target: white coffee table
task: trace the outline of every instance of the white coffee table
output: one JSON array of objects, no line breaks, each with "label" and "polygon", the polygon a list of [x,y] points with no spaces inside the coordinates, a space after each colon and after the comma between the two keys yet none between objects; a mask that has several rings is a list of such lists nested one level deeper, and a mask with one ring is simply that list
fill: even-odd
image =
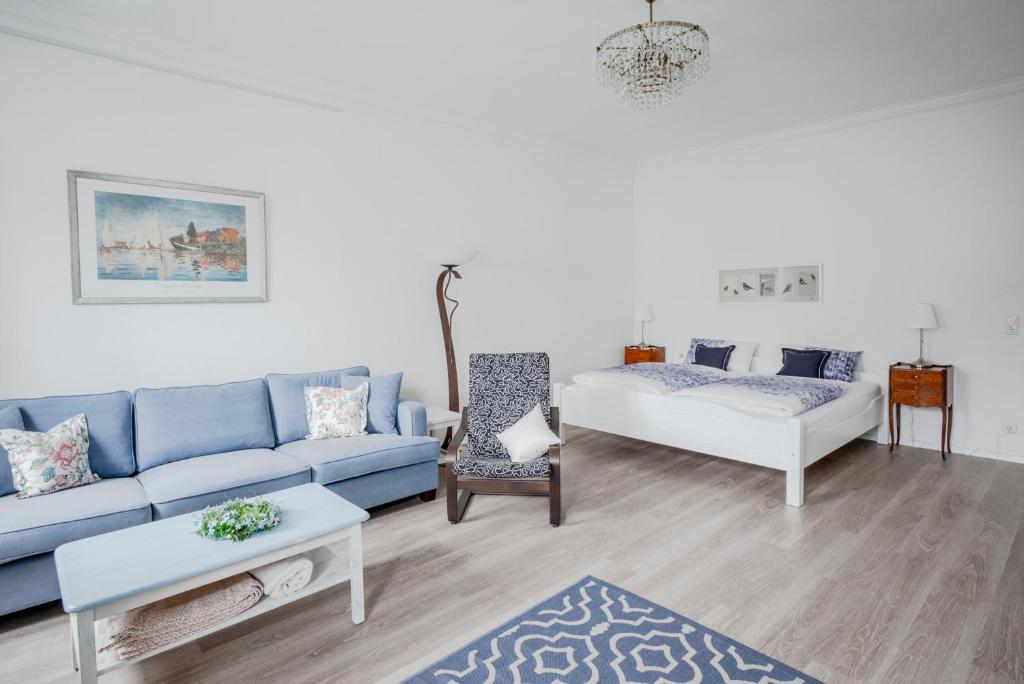
[{"label": "white coffee table", "polygon": [[[70,615],[74,661],[82,682],[96,682],[99,675],[175,647],[349,580],[353,623],[364,621],[364,609],[361,526],[370,514],[317,484],[307,484],[264,495],[282,508],[282,522],[277,528],[258,534],[243,542],[206,540],[195,533],[194,513],[173,517],[64,544],[54,552],[64,608]],[[313,580],[304,590],[286,598],[264,596],[256,605],[234,618],[133,659],[123,660],[113,653],[97,654],[97,633],[106,634],[105,623],[112,616],[306,551],[314,562]],[[347,562],[335,555],[326,545],[348,539],[349,555]]]},{"label": "white coffee table", "polygon": [[[458,428],[461,422],[461,414],[444,408],[432,406],[426,407],[426,419],[428,434],[438,439],[443,443],[444,438],[446,431],[450,428],[454,430]],[[444,456],[443,453],[439,455],[439,463],[444,463]]]}]

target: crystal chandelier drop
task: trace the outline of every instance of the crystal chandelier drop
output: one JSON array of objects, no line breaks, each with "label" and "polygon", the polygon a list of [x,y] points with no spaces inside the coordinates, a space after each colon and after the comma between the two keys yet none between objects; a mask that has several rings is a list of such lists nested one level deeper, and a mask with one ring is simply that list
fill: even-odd
[{"label": "crystal chandelier drop", "polygon": [[620,95],[632,107],[642,110],[658,109],[671,103],[686,86],[696,81],[706,73],[709,63],[709,36],[700,26],[680,21],[653,21],[653,0],[645,0],[649,5],[649,23],[631,26],[607,37],[597,48],[597,69],[599,81],[606,87]]}]

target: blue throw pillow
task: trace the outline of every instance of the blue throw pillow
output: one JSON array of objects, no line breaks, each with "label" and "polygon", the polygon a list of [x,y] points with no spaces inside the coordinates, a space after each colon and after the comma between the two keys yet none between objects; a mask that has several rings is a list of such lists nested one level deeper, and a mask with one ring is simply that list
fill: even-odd
[{"label": "blue throw pillow", "polygon": [[369,382],[369,389],[367,409],[367,432],[373,434],[398,434],[397,423],[397,413],[403,372],[366,377],[362,376],[343,376],[340,381],[343,389],[354,389],[364,382]]},{"label": "blue throw pillow", "polygon": [[731,355],[735,348],[735,344],[723,347],[711,346],[707,346],[703,344],[697,344],[695,348],[694,359],[694,364],[707,366],[724,370],[726,369]]},{"label": "blue throw pillow", "polygon": [[811,350],[828,351],[830,355],[823,371],[823,378],[848,382],[853,382],[855,369],[863,352],[861,351],[848,351],[817,347],[806,347]]},{"label": "blue throw pillow", "polygon": [[[0,445],[0,496],[5,496],[17,493],[13,481],[12,471],[7,452],[4,448]],[[9,406],[0,410],[0,429],[8,429],[25,430],[21,410],[16,406]]]},{"label": "blue throw pillow", "polygon": [[725,340],[709,338],[691,338],[691,342],[685,359],[685,363],[695,364],[695,359],[696,347],[699,345],[703,345],[709,347],[722,347],[727,346],[727,342]]},{"label": "blue throw pillow", "polygon": [[813,350],[782,348],[783,366],[777,375],[814,378],[822,378],[825,366],[831,353],[824,350]]}]

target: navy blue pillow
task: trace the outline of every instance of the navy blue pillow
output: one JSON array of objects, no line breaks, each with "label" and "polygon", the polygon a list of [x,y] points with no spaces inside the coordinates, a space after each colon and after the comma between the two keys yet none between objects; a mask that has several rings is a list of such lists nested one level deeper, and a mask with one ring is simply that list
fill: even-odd
[{"label": "navy blue pillow", "polygon": [[725,370],[732,352],[735,348],[735,345],[720,347],[712,347],[701,344],[696,344],[694,354],[694,363],[697,364]]},{"label": "navy blue pillow", "polygon": [[810,350],[782,348],[783,366],[777,375],[816,378],[822,378],[826,364],[832,352],[825,350]]}]

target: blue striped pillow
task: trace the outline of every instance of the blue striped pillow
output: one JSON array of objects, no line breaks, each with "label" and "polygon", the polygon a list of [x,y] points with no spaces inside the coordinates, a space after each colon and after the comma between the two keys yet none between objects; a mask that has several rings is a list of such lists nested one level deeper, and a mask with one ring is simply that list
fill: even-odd
[{"label": "blue striped pillow", "polygon": [[826,379],[837,380],[847,382],[852,382],[853,380],[855,369],[862,355],[863,351],[848,351],[819,347],[807,347],[805,349],[827,351],[831,352],[824,369],[822,377]]}]

